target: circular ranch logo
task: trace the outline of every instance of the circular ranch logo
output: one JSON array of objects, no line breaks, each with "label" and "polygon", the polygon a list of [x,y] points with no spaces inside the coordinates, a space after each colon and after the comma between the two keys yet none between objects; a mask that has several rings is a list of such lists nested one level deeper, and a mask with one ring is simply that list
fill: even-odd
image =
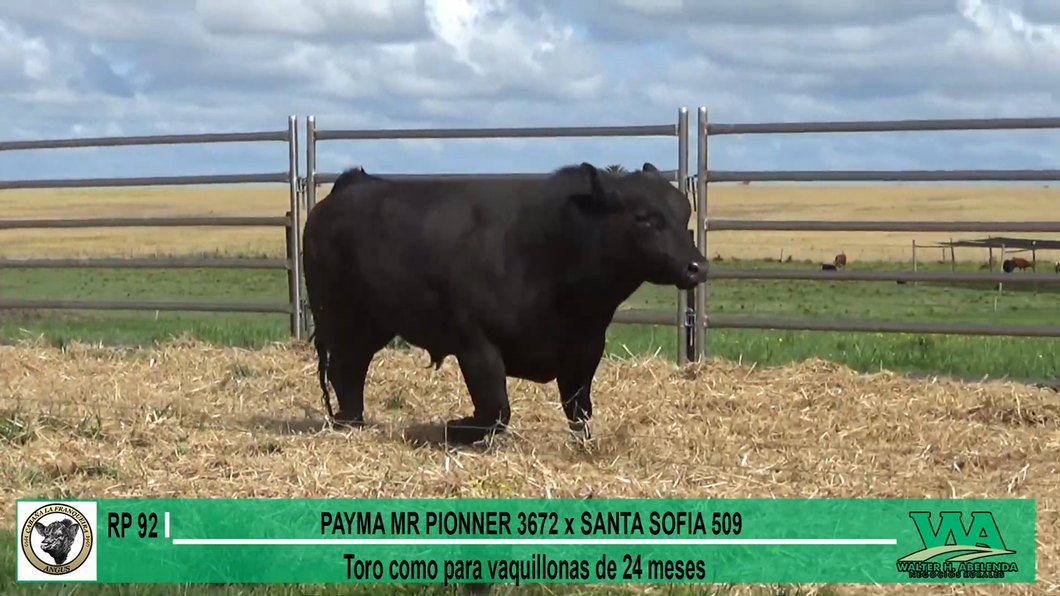
[{"label": "circular ranch logo", "polygon": [[80,567],[88,557],[94,544],[93,532],[86,517],[75,508],[64,504],[50,504],[39,508],[30,515],[21,529],[20,538],[21,549],[28,561],[41,572],[51,575],[63,575],[68,574]]}]

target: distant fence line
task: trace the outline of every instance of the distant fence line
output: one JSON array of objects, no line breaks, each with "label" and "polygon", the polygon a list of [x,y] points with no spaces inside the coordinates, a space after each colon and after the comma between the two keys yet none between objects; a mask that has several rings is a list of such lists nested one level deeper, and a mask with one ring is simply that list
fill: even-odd
[{"label": "distant fence line", "polygon": [[[317,129],[315,115],[306,117],[306,176],[299,176],[297,117],[290,115],[286,131],[19,141],[0,141],[0,151],[64,148],[235,142],[287,141],[290,159],[286,172],[240,175],[0,181],[0,189],[22,189],[258,183],[286,183],[290,189],[290,210],[282,217],[202,217],[0,220],[0,229],[156,226],[284,226],[286,259],[201,259],[179,258],[137,259],[0,259],[0,268],[255,268],[288,270],[289,302],[284,304],[149,302],[134,301],[0,300],[0,309],[107,309],[277,312],[289,314],[291,335],[299,339],[313,325],[306,304],[301,266],[301,219],[317,202],[317,186],[334,182],[338,173],[317,172],[317,142],[328,140],[552,138],[665,136],[677,138],[677,168],[663,173],[693,200],[695,219],[691,232],[705,258],[708,253],[708,231],[906,231],[957,232],[961,231],[1060,232],[1060,222],[827,221],[708,219],[708,183],[766,181],[795,182],[840,181],[1027,181],[1060,179],[1060,170],[713,171],[708,168],[708,137],[720,135],[1042,129],[1060,128],[1060,118],[1026,118],[711,124],[705,107],[699,107],[696,134],[697,153],[694,173],[690,175],[690,131],[688,109],[681,107],[675,124],[628,126],[430,129]],[[1060,337],[1060,327],[879,322],[790,320],[772,317],[707,316],[709,280],[726,279],[1060,283],[1060,276],[1025,276],[984,273],[860,272],[841,271],[741,270],[708,266],[708,283],[678,294],[677,312],[650,310],[620,310],[612,321],[619,324],[671,325],[678,328],[678,359],[680,364],[706,356],[709,329],[771,329]],[[389,178],[450,179],[541,178],[545,173],[528,172],[493,174],[381,174]]]},{"label": "distant fence line", "polygon": [[289,301],[285,303],[142,301],[0,299],[0,310],[115,310],[283,313],[289,314],[291,335],[301,339],[303,328],[300,253],[300,212],[302,192],[299,174],[297,116],[291,115],[286,130],[252,132],[80,138],[20,141],[0,141],[0,152],[73,148],[221,143],[284,142],[289,146],[287,171],[255,174],[70,179],[0,180],[0,190],[204,185],[246,183],[284,183],[290,188],[290,208],[284,216],[266,217],[124,217],[81,219],[0,219],[0,229],[49,229],[212,226],[244,227],[257,226],[283,227],[285,231],[286,258],[282,259],[268,258],[215,259],[209,258],[57,258],[0,259],[0,268],[152,268],[156,269],[201,268],[284,269],[288,271]]},{"label": "distant fence line", "polygon": [[[709,122],[706,108],[700,107],[698,113],[697,142],[698,150],[696,192],[698,201],[697,224],[704,231],[748,230],[761,231],[915,231],[956,232],[973,231],[1060,232],[1060,222],[865,221],[858,222],[818,220],[758,220],[710,219],[706,218],[709,183],[731,181],[783,181],[787,182],[866,181],[913,182],[934,181],[1032,181],[1060,179],[1060,170],[1050,169],[1032,170],[902,170],[852,171],[710,171],[707,162],[708,137],[712,135],[956,131],[985,130],[1060,129],[1060,118],[933,119],[919,120],[721,124]],[[998,335],[1032,337],[1060,337],[1060,327],[896,322],[871,322],[844,320],[813,321],[768,317],[706,315],[706,304],[696,303],[697,358],[706,355],[706,329],[768,329],[971,335]],[[1000,275],[993,273],[952,274],[893,272],[797,272],[767,269],[736,272],[712,267],[708,270],[708,284],[710,279],[823,279],[857,281],[910,281],[999,282]],[[1003,277],[1004,283],[1060,283],[1060,277],[1011,275]],[[702,233],[700,247],[706,255],[708,234]]]}]

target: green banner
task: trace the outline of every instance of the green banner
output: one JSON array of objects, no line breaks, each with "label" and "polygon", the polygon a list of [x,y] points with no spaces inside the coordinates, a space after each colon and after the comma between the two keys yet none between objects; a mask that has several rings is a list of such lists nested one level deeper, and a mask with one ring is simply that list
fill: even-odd
[{"label": "green banner", "polygon": [[103,500],[18,501],[18,581],[88,581],[134,583],[327,583],[350,582],[385,583],[756,583],[1035,582],[1035,500],[1023,499],[666,499],[107,499]]}]

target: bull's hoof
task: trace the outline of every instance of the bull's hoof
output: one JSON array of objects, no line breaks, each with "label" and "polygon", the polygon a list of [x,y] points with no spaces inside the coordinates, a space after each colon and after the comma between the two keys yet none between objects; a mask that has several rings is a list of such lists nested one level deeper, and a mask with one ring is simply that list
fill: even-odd
[{"label": "bull's hoof", "polygon": [[445,427],[446,439],[450,444],[463,445],[469,445],[484,439],[491,434],[498,434],[504,432],[506,426],[496,423],[491,425],[473,417],[465,417],[447,422]]},{"label": "bull's hoof", "polygon": [[333,423],[336,427],[355,428],[361,428],[366,425],[363,414],[352,414],[340,411],[334,415]]},{"label": "bull's hoof", "polygon": [[580,420],[576,421],[569,421],[568,424],[570,432],[575,439],[580,442],[586,442],[591,440],[592,436],[588,420]]}]

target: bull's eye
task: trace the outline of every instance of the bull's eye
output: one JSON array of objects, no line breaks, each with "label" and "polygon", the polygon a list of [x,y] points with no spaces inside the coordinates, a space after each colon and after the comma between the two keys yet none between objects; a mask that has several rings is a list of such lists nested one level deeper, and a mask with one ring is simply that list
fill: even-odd
[{"label": "bull's eye", "polygon": [[658,213],[648,212],[642,212],[644,211],[636,213],[635,218],[639,226],[658,229],[664,225],[661,217]]}]

